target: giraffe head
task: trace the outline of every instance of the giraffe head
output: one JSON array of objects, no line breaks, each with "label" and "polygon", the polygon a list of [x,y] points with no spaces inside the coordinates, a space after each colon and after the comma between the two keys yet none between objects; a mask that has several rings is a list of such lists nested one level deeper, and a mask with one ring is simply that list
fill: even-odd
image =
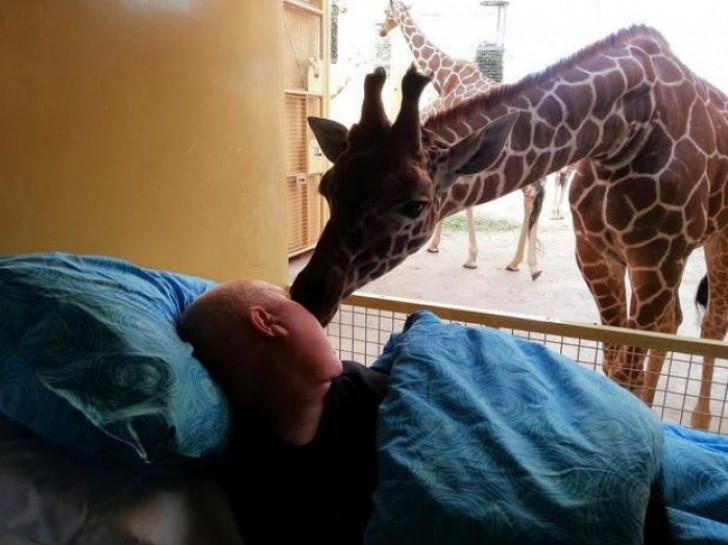
[{"label": "giraffe head", "polygon": [[381,37],[385,37],[389,32],[398,26],[400,22],[399,15],[401,11],[409,10],[410,6],[399,0],[389,0],[385,12],[385,20],[381,25],[379,33]]},{"label": "giraffe head", "polygon": [[512,115],[499,118],[453,145],[448,145],[420,125],[418,108],[420,95],[430,79],[412,68],[403,76],[401,109],[393,125],[384,112],[381,94],[386,75],[381,67],[365,77],[365,92],[360,121],[349,130],[337,122],[320,118],[309,118],[309,123],[322,151],[333,164],[320,181],[320,191],[329,204],[330,215],[308,264],[298,275],[291,288],[291,297],[312,312],[322,324],[327,324],[336,312],[342,299],[360,287],[390,270],[424,245],[431,236],[439,219],[440,195],[448,191],[459,175],[474,174],[490,166],[499,156],[511,132],[515,119]]}]

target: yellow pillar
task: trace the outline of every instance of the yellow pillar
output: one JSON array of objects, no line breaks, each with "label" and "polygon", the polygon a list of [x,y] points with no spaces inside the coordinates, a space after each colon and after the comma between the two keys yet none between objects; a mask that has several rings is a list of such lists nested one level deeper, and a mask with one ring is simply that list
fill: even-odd
[{"label": "yellow pillar", "polygon": [[110,255],[130,259],[142,265],[179,271],[221,280],[247,276],[283,283],[287,280],[287,230],[282,87],[282,2],[267,0],[116,0],[26,0],[3,4],[0,31],[0,254],[56,250]]}]

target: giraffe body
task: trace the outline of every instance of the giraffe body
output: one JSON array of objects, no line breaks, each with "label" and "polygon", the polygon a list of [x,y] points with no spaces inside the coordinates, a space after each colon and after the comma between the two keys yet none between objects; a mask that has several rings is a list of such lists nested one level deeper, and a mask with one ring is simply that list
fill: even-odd
[{"label": "giraffe body", "polygon": [[[385,15],[385,20],[380,30],[380,35],[385,36],[393,29],[399,27],[413,55],[415,64],[419,72],[431,75],[433,86],[440,97],[421,109],[420,119],[424,124],[428,118],[480,93],[487,91],[497,83],[489,79],[480,71],[475,63],[450,56],[430,41],[414,20],[408,7],[400,0],[390,0]],[[524,203],[524,218],[521,224],[521,232],[514,257],[505,268],[510,271],[518,271],[528,247],[528,263],[532,280],[538,279],[542,272],[538,264],[537,243],[537,226],[544,196],[545,178],[522,188]],[[471,206],[465,209],[468,234],[468,255],[463,267],[471,269],[477,268],[477,258],[478,252],[474,212]],[[439,222],[428,247],[428,252],[435,253],[439,251],[443,222]]]},{"label": "giraffe body", "polygon": [[[675,334],[682,319],[678,290],[688,256],[696,247],[704,247],[711,296],[700,328],[703,338],[723,339],[728,328],[728,96],[696,75],[675,56],[660,33],[646,26],[626,28],[541,71],[511,85],[500,86],[431,117],[420,127],[412,110],[421,76],[408,72],[403,81],[403,100],[399,116],[392,127],[370,112],[377,112],[376,86],[370,80],[361,122],[348,133],[348,148],[321,145],[336,163],[321,184],[331,206],[332,215],[308,265],[294,282],[292,295],[326,323],[344,296],[394,267],[426,242],[439,219],[472,204],[490,201],[578,161],[569,195],[576,245],[577,265],[595,300],[603,324]],[[607,374],[651,404],[665,353],[651,353],[645,374],[643,349],[604,343],[603,368]],[[698,402],[693,412],[693,425],[707,428],[713,361],[705,359]],[[471,174],[478,169],[480,176],[457,178],[461,172]]]}]

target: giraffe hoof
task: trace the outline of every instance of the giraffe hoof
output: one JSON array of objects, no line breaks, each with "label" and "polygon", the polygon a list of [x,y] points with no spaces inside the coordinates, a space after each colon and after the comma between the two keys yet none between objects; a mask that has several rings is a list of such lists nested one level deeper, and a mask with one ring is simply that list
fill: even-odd
[{"label": "giraffe hoof", "polygon": [[518,266],[507,265],[505,268],[507,270],[512,272],[516,272],[520,270],[519,269]]},{"label": "giraffe hoof", "polygon": [[541,276],[542,272],[541,270],[537,270],[539,271],[534,271],[531,273],[531,277],[532,281],[534,281],[538,279]]},{"label": "giraffe hoof", "polygon": [[439,248],[435,247],[431,247],[426,250],[430,253],[439,253]]},{"label": "giraffe hoof", "polygon": [[469,262],[467,262],[463,264],[463,267],[467,269],[475,269],[479,266],[475,263]]}]

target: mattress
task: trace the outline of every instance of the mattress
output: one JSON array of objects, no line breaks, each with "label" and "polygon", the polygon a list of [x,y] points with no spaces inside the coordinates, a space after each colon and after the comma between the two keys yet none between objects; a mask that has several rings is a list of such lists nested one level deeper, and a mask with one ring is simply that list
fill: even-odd
[{"label": "mattress", "polygon": [[96,465],[76,462],[30,433],[0,417],[0,545],[71,545],[113,545],[120,544],[169,545],[201,544],[240,545],[242,541],[237,532],[222,490],[208,473],[201,472],[171,479],[153,478],[130,472],[112,465]]}]

